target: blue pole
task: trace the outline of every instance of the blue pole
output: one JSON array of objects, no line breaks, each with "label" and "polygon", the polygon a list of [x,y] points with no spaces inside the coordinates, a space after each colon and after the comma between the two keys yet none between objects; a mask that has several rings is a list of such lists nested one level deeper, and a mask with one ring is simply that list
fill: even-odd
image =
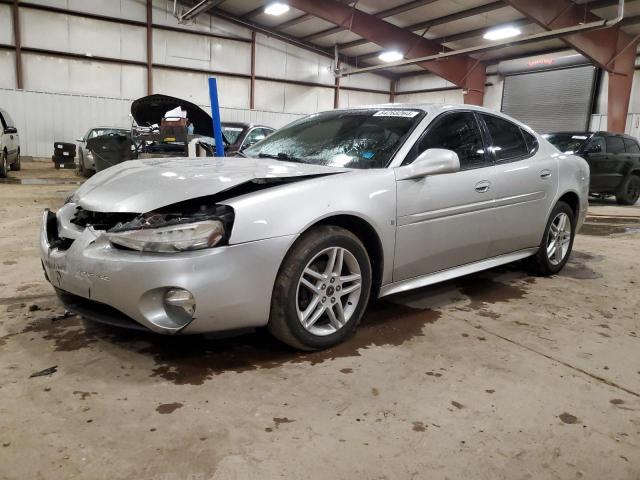
[{"label": "blue pole", "polygon": [[213,134],[215,141],[215,146],[216,156],[220,157],[224,157],[224,146],[221,125],[218,95],[216,78],[211,77],[208,79],[211,108],[213,124]]}]

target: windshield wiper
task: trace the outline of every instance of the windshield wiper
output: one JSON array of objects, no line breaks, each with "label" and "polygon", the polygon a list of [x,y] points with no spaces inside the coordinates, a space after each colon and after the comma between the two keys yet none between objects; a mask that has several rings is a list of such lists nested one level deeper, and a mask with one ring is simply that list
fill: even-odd
[{"label": "windshield wiper", "polygon": [[287,161],[297,163],[308,163],[301,159],[294,157],[293,157],[288,154],[280,152],[276,155],[264,153],[259,153],[258,156],[260,158],[269,158],[279,160]]}]

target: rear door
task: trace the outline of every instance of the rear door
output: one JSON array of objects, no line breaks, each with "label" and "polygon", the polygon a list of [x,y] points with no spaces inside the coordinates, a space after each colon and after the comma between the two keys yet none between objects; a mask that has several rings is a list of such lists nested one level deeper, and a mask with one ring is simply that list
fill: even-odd
[{"label": "rear door", "polygon": [[627,158],[623,137],[620,135],[612,135],[608,134],[604,136],[606,147],[606,154],[590,157],[590,165],[591,169],[590,176],[590,191],[597,193],[615,193],[618,189],[623,177],[622,171]]},{"label": "rear door", "polygon": [[558,186],[558,168],[557,159],[539,151],[539,146],[536,137],[516,124],[498,116],[483,113],[479,116],[484,122],[489,141],[489,150],[493,153],[496,166],[494,191],[495,199],[495,229],[493,239],[489,249],[489,256],[496,256],[538,246],[542,237],[546,223]]},{"label": "rear door", "polygon": [[397,219],[396,250],[394,266],[394,282],[412,278],[485,259],[493,233],[492,189],[494,169],[491,157],[487,154],[481,129],[475,114],[468,111],[455,111],[440,115],[430,124],[404,160],[403,165],[409,164],[421,153],[430,148],[442,148],[455,151],[460,158],[461,172],[429,176],[418,179],[401,180],[397,182]]}]

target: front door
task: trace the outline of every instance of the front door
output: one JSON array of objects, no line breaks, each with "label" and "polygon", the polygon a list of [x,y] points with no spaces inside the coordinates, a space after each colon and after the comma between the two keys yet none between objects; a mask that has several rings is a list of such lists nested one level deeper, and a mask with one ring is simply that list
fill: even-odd
[{"label": "front door", "polygon": [[461,172],[429,176],[419,179],[402,180],[397,182],[397,229],[393,282],[412,278],[485,259],[492,238],[493,220],[492,216],[494,169],[491,157],[487,154],[479,124],[475,114],[467,111],[456,111],[443,114],[432,122],[407,156],[403,164],[409,164],[422,152],[431,148],[441,148],[455,151],[460,158]]}]

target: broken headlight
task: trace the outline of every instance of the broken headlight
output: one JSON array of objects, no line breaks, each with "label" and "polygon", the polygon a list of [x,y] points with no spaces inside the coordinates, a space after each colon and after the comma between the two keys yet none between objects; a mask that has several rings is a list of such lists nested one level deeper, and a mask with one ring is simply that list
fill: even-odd
[{"label": "broken headlight", "polygon": [[168,253],[197,250],[213,247],[227,241],[233,219],[233,211],[228,207],[219,204],[209,208],[203,206],[195,212],[182,214],[158,211],[138,216],[130,222],[120,223],[106,232],[107,239],[114,245],[139,251]]}]

